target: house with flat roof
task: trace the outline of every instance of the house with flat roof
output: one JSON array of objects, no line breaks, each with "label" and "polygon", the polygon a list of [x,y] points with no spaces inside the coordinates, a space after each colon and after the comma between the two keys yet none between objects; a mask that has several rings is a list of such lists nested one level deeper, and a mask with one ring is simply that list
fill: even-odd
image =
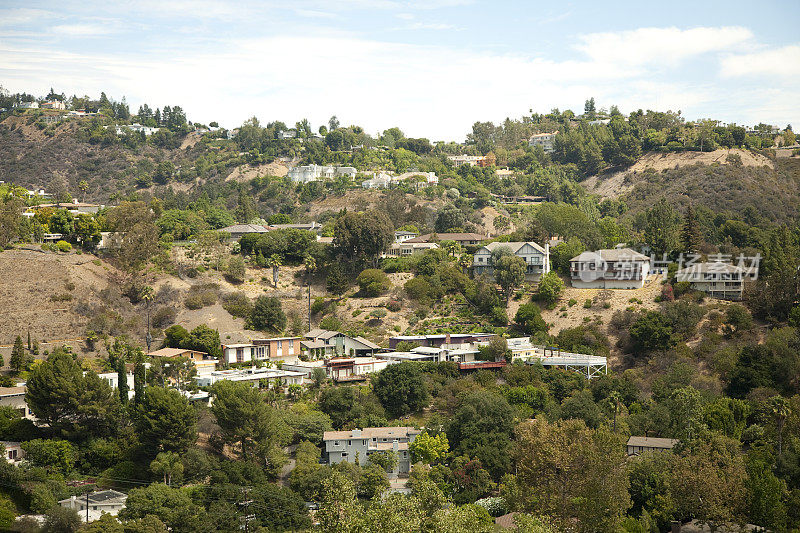
[{"label": "house with flat roof", "polygon": [[421,431],[410,427],[368,427],[368,428],[339,431],[325,431],[323,437],[324,446],[323,448],[324,458],[329,465],[334,465],[345,461],[362,465],[366,464],[372,453],[393,451],[397,455],[398,461],[393,472],[389,473],[389,477],[396,477],[401,474],[409,474],[411,467],[411,460],[408,446]]},{"label": "house with flat roof", "polygon": [[405,243],[425,243],[447,241],[453,241],[463,246],[472,246],[480,244],[480,243],[487,238],[483,235],[475,233],[430,233],[406,240]]},{"label": "house with flat roof", "polygon": [[650,271],[651,262],[650,258],[629,248],[616,248],[583,252],[570,260],[570,274],[573,287],[580,288],[625,289],[635,289],[643,287]]},{"label": "house with flat roof", "polygon": [[745,268],[730,263],[716,262],[704,262],[702,263],[694,263],[676,272],[676,281],[690,283],[692,288],[706,293],[715,298],[730,300],[742,300],[744,282],[747,272]]},{"label": "house with flat roof", "polygon": [[554,141],[558,131],[552,132],[538,133],[531,136],[528,143],[532,148],[538,146],[542,148],[546,154],[554,151]]},{"label": "house with flat roof", "polygon": [[35,420],[35,417],[27,405],[25,398],[26,392],[26,388],[25,384],[20,386],[6,387],[0,387],[0,406],[5,406],[10,407],[18,411],[22,417],[31,420]]},{"label": "house with flat roof", "polygon": [[172,348],[166,347],[146,354],[150,357],[157,358],[177,358],[179,357],[186,358],[192,361],[197,370],[197,375],[203,375],[212,372],[216,369],[219,360],[212,357],[208,354],[200,351],[178,348]]},{"label": "house with flat roof", "polygon": [[418,346],[443,347],[453,349],[466,349],[471,347],[475,344],[484,341],[488,342],[496,334],[492,333],[466,333],[462,334],[450,333],[444,334],[416,335],[410,335],[394,336],[389,338],[389,346],[390,350],[395,350],[400,342],[406,342]]},{"label": "house with flat roof", "polygon": [[81,496],[73,496],[58,502],[61,507],[70,508],[76,510],[82,521],[87,522],[91,522],[99,519],[103,513],[116,516],[125,505],[127,498],[126,494],[110,489],[108,490],[97,491]]},{"label": "house with flat roof", "polygon": [[671,451],[675,445],[679,442],[677,439],[661,438],[642,436],[631,436],[627,443],[627,456],[639,455],[642,453],[649,451],[657,451],[662,452],[667,451]]},{"label": "house with flat roof", "polygon": [[473,271],[476,276],[483,274],[492,276],[494,272],[494,257],[499,250],[506,249],[514,255],[523,259],[526,265],[526,271],[525,278],[531,280],[537,280],[544,274],[550,271],[550,258],[549,243],[543,247],[534,242],[492,242],[478,249],[473,256]]},{"label": "house with flat roof", "polygon": [[485,156],[458,155],[450,155],[446,157],[453,165],[457,167],[463,165],[467,165],[474,166],[479,165],[485,160]]},{"label": "house with flat roof", "polygon": [[253,339],[249,343],[227,344],[222,344],[223,361],[229,364],[256,361],[282,361],[286,363],[293,363],[297,361],[301,352],[300,337],[279,337],[281,338]]},{"label": "house with flat roof", "polygon": [[264,383],[273,383],[279,380],[286,385],[302,385],[304,380],[305,374],[302,372],[285,369],[280,369],[260,367],[253,366],[247,369],[225,370],[214,371],[202,376],[198,375],[195,379],[198,386],[202,387],[207,386],[211,386],[220,381],[224,380],[250,383],[257,387]]},{"label": "house with flat roof", "polygon": [[13,441],[0,441],[0,443],[5,451],[5,458],[7,462],[13,465],[18,465],[25,456],[25,451],[21,447],[21,443]]}]

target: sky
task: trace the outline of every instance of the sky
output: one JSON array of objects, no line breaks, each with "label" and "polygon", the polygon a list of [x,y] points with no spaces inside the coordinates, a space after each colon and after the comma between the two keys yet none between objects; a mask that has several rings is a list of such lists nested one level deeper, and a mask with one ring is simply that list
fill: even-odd
[{"label": "sky", "polygon": [[582,112],[585,100],[593,96],[599,108],[617,105],[624,114],[637,109],[680,110],[686,119],[709,118],[746,125],[762,122],[783,126],[800,122],[800,1],[657,2],[420,0],[356,0],[226,1],[218,0],[24,1],[0,0],[0,85],[7,90],[44,96],[52,86],[59,93],[96,96],[102,91],[117,101],[124,96],[134,112],[146,101],[152,108],[180,104],[191,121],[233,128],[255,115],[262,123],[280,119],[290,125],[307,117],[315,129],[335,114],[343,125],[358,124],[372,135],[397,125],[409,136],[462,142],[476,120],[498,122],[556,108]]}]

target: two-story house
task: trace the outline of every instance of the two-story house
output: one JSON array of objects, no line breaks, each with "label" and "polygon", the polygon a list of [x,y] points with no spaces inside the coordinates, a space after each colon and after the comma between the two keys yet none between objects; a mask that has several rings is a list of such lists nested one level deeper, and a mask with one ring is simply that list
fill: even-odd
[{"label": "two-story house", "polygon": [[429,233],[404,241],[406,243],[424,243],[448,241],[453,241],[463,246],[472,246],[477,245],[487,238],[483,235],[474,233]]},{"label": "two-story house", "polygon": [[529,146],[533,147],[540,146],[546,153],[550,153],[554,151],[554,141],[556,136],[558,132],[541,133],[535,134],[530,137],[529,142]]},{"label": "two-story house", "polygon": [[258,360],[267,361],[293,363],[297,361],[301,352],[300,337],[283,337],[268,339],[253,339],[250,343],[222,344],[223,360],[228,364],[254,361]]},{"label": "two-story house", "polygon": [[706,262],[704,263],[694,263],[676,272],[676,280],[680,282],[689,282],[694,289],[702,291],[715,298],[731,300],[742,300],[744,281],[747,272],[743,267],[724,262]]},{"label": "two-story house", "polygon": [[301,341],[301,347],[309,350],[314,349],[315,355],[328,356],[336,354],[347,356],[372,356],[376,351],[380,350],[380,346],[360,336],[352,337],[340,332],[315,328],[307,333],[304,340]]},{"label": "two-story house", "polygon": [[550,260],[549,243],[543,247],[534,242],[492,242],[478,249],[475,253],[473,259],[473,271],[475,275],[486,274],[490,276],[494,273],[493,257],[495,253],[503,247],[514,255],[523,259],[526,265],[526,279],[537,280],[544,274],[550,271]]},{"label": "two-story house", "polygon": [[400,474],[409,474],[411,467],[411,460],[408,446],[421,431],[410,427],[373,427],[343,431],[326,431],[323,436],[324,446],[324,455],[329,465],[337,464],[345,461],[362,465],[366,464],[370,455],[377,452],[384,452],[393,451],[397,456],[398,461],[393,472],[389,473],[390,477],[396,477]]},{"label": "two-story house", "polygon": [[650,258],[629,248],[615,248],[584,252],[570,260],[570,273],[573,287],[580,288],[625,289],[635,289],[643,287],[650,271]]}]

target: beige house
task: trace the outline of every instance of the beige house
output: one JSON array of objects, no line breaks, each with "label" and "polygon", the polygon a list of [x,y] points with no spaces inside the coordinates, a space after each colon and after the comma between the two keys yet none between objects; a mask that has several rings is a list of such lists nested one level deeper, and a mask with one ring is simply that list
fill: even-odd
[{"label": "beige house", "polygon": [[631,436],[627,443],[627,456],[639,455],[642,453],[650,451],[658,451],[662,452],[667,451],[671,451],[674,446],[679,442],[677,439],[661,438],[642,436]]},{"label": "beige house", "polygon": [[300,337],[282,337],[267,339],[254,339],[249,343],[245,343],[222,345],[223,359],[227,364],[257,361],[282,361],[286,363],[296,363],[301,352]]},{"label": "beige house", "polygon": [[741,300],[742,298],[746,270],[742,267],[728,263],[716,262],[708,262],[704,263],[696,263],[677,271],[675,279],[679,282],[689,282],[694,289],[704,292],[713,297],[728,300]]},{"label": "beige house", "polygon": [[615,248],[584,252],[570,260],[570,272],[573,288],[628,289],[643,288],[650,270],[650,258],[629,248]]},{"label": "beige house", "polygon": [[0,406],[4,406],[11,407],[19,412],[22,417],[31,420],[36,420],[31,410],[29,409],[25,400],[26,386],[22,386],[8,387],[0,387]]},{"label": "beige house", "polygon": [[189,359],[193,362],[196,368],[198,376],[206,375],[216,370],[217,365],[219,361],[213,358],[206,353],[200,351],[177,348],[170,348],[166,347],[147,354],[150,357],[176,358],[180,357]]},{"label": "beige house", "polygon": [[25,451],[21,447],[21,443],[12,441],[0,441],[0,445],[2,445],[5,451],[5,458],[7,462],[14,465],[18,465],[25,456]]}]

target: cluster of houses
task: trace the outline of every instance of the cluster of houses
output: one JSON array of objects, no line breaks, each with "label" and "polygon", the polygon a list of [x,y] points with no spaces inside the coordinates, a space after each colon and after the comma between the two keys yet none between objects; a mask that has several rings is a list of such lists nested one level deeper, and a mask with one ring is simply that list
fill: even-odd
[{"label": "cluster of houses", "polygon": [[317,181],[332,179],[339,176],[345,176],[352,180],[356,177],[357,171],[356,167],[344,166],[328,166],[311,164],[311,165],[298,166],[289,168],[287,175],[292,182],[297,183],[307,183]]},{"label": "cluster of houses", "polygon": [[386,172],[374,172],[372,178],[362,181],[362,187],[366,189],[370,189],[389,188],[398,184],[406,182],[412,183],[418,188],[423,188],[429,186],[439,184],[439,179],[434,172],[427,172],[411,171],[396,175]]}]

